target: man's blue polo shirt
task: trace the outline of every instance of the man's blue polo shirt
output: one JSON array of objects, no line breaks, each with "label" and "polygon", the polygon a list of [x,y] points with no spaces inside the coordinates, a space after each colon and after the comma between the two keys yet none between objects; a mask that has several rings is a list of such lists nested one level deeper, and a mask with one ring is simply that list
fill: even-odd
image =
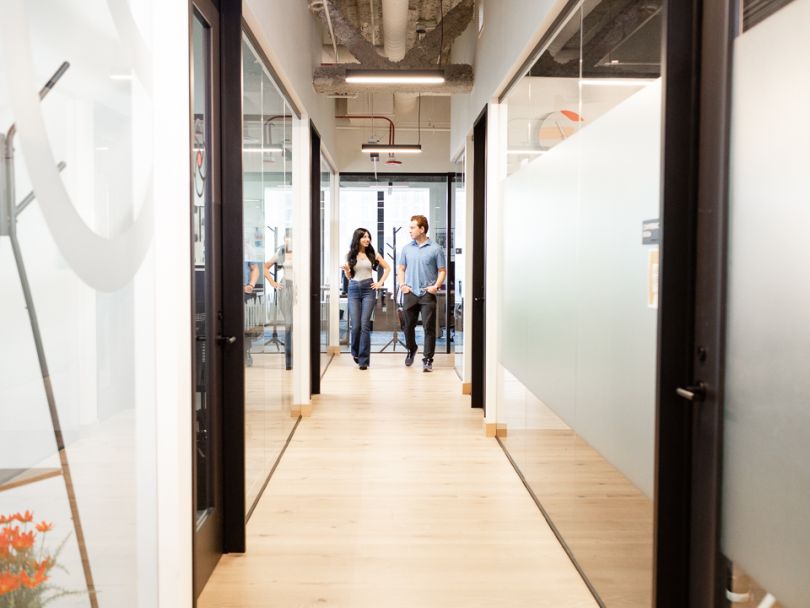
[{"label": "man's blue polo shirt", "polygon": [[399,257],[399,265],[405,266],[405,282],[417,297],[425,294],[425,288],[434,284],[438,277],[438,270],[446,268],[445,254],[441,246],[440,246],[428,238],[420,247],[415,240],[404,246]]}]

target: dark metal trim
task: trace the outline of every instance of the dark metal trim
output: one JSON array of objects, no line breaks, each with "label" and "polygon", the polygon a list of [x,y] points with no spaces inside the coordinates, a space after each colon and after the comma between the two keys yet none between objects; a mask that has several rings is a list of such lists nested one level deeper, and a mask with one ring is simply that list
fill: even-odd
[{"label": "dark metal trim", "polygon": [[244,308],[242,268],[243,262],[243,185],[242,144],[242,121],[242,53],[241,38],[242,6],[240,0],[220,0],[220,140],[221,144],[222,278],[223,334],[237,337],[237,342],[224,349],[222,372],[223,383],[222,424],[223,553],[244,552],[246,547],[245,514],[245,386],[244,361]]},{"label": "dark metal trim", "polygon": [[527,58],[516,71],[506,86],[498,97],[498,103],[503,103],[506,99],[515,85],[525,76],[555,37],[560,26],[570,17],[572,13],[578,6],[582,0],[568,0],[555,19],[543,35],[538,43]]},{"label": "dark metal trim", "polygon": [[264,68],[269,73],[274,85],[278,88],[280,92],[290,106],[295,117],[300,120],[302,116],[302,112],[295,102],[278,74],[273,67],[272,63],[245,19],[243,18],[241,22],[242,31],[250,44],[261,60]]},{"label": "dark metal trim", "polygon": [[720,550],[722,475],[726,275],[730,114],[731,96],[732,46],[735,28],[734,8],[737,3],[732,0],[715,0],[702,2],[702,28],[700,78],[700,114],[697,215],[697,254],[694,332],[695,347],[699,355],[694,357],[691,384],[706,383],[706,399],[693,407],[692,450],[692,521],[690,556],[690,608],[712,608],[726,605],[725,591],[726,571]]},{"label": "dark metal trim", "polygon": [[473,215],[472,221],[473,239],[473,250],[471,255],[472,271],[472,285],[469,291],[472,301],[472,339],[469,347],[472,348],[471,379],[471,407],[486,409],[486,392],[485,363],[486,341],[485,329],[486,315],[486,214],[487,198],[486,189],[487,185],[486,172],[487,108],[485,107],[475,123],[473,134]]},{"label": "dark metal trim", "polygon": [[692,336],[694,308],[695,227],[696,217],[698,116],[696,111],[698,95],[698,76],[699,14],[694,2],[684,3],[669,2],[666,7],[662,40],[663,150],[661,217],[663,227],[661,239],[656,420],[656,451],[654,573],[653,595],[656,608],[682,608],[688,605],[689,588],[688,584],[691,493],[691,407],[675,394],[678,387],[687,385],[691,376],[693,347]]},{"label": "dark metal trim", "polygon": [[596,589],[581,566],[578,562],[573,552],[568,545],[565,539],[556,526],[553,520],[543,506],[541,502],[525,478],[521,470],[510,454],[508,450],[501,440],[502,439],[495,437],[498,443],[529,494],[540,511],[555,536],[600,608],[606,608],[605,604],[599,595]]},{"label": "dark metal trim", "polygon": [[[664,229],[662,233],[656,429],[655,557],[654,597],[657,608],[706,608],[726,605],[723,592],[726,573],[719,552],[722,431],[722,374],[726,183],[727,177],[728,104],[731,28],[729,1],[668,2],[665,11],[665,34],[663,38],[664,148],[661,216]],[[675,394],[678,388],[698,383],[706,382],[706,400],[692,403]]]},{"label": "dark metal trim", "polygon": [[450,334],[451,321],[454,329],[454,321],[451,317],[451,312],[454,308],[454,299],[455,289],[449,288],[452,284],[454,288],[455,274],[455,270],[454,249],[455,245],[454,238],[453,212],[454,208],[453,191],[454,177],[454,173],[447,173],[446,216],[447,265],[445,282],[446,288],[445,309],[446,353],[449,354],[453,352],[451,345]]},{"label": "dark metal trim", "polygon": [[[198,526],[197,513],[197,472],[195,423],[193,415],[189,431],[192,438],[192,493],[190,522],[192,527],[192,597],[197,598],[222,554],[223,536],[223,457],[222,453],[223,407],[222,349],[216,346],[215,336],[222,333],[217,313],[222,307],[222,277],[218,265],[222,258],[222,198],[221,87],[222,83],[220,57],[221,25],[218,7],[210,0],[193,0],[189,5],[188,15],[189,39],[189,117],[190,125],[189,152],[193,146],[193,107],[194,83],[193,60],[193,25],[196,14],[209,25],[211,32],[210,64],[211,76],[210,88],[211,100],[211,216],[205,224],[207,252],[211,265],[205,278],[208,283],[206,308],[209,315],[206,326],[209,360],[211,404],[209,408],[210,458],[211,491],[213,495],[213,507],[211,515]],[[191,338],[190,353],[195,353],[196,345],[194,318],[196,295],[192,279],[190,307]],[[191,265],[188,271],[195,277],[193,242],[189,242]],[[194,184],[190,184],[188,205],[193,205]],[[193,368],[190,389],[193,398],[196,382]],[[194,227],[189,225],[189,235]]]},{"label": "dark metal trim", "polygon": [[246,525],[256,508],[263,495],[263,494],[288,447],[303,417],[299,416],[289,434],[283,447],[275,461],[262,486],[251,506],[244,519]]},{"label": "dark metal trim", "polygon": [[320,227],[321,219],[320,175],[321,171],[320,159],[321,155],[320,149],[321,143],[320,134],[310,120],[310,232],[309,238],[310,248],[310,262],[309,267],[310,273],[309,350],[310,380],[310,395],[320,394],[321,371],[320,366],[320,337],[321,321],[320,317],[321,273],[321,263],[320,256],[322,244]]}]

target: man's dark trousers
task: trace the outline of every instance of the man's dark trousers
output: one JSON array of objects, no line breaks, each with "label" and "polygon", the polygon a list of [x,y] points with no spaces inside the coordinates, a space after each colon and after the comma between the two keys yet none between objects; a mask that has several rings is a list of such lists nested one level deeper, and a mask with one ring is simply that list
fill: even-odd
[{"label": "man's dark trousers", "polygon": [[437,299],[435,294],[427,292],[418,297],[411,293],[405,294],[403,298],[403,304],[405,320],[405,328],[406,348],[411,352],[417,352],[415,329],[420,311],[424,330],[423,358],[432,361],[435,349],[436,333],[436,313]]}]

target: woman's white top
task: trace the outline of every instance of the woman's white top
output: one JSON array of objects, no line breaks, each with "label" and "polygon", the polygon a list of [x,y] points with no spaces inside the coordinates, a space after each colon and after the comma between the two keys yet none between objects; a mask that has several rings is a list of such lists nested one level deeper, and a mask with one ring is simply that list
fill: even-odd
[{"label": "woman's white top", "polygon": [[354,268],[355,274],[352,280],[359,281],[367,280],[372,278],[372,265],[370,260],[364,255],[359,255],[358,253],[357,261]]}]

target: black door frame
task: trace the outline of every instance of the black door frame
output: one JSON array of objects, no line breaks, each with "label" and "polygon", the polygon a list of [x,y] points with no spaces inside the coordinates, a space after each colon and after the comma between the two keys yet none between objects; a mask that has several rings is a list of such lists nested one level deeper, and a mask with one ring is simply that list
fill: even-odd
[{"label": "black door frame", "polygon": [[[447,272],[445,279],[445,287],[448,294],[445,299],[445,329],[448,333],[446,343],[446,354],[451,352],[449,329],[452,310],[450,306],[450,292],[449,288],[451,272],[450,244],[451,240],[450,236],[455,227],[449,212],[451,204],[450,196],[455,177],[454,173],[415,172],[377,173],[375,178],[375,174],[362,172],[344,172],[339,175],[340,179],[377,181],[392,178],[397,179],[442,178],[447,181],[447,213],[446,217],[447,225],[447,236],[446,240],[447,246],[446,256]],[[378,227],[380,223],[383,211],[384,197],[378,199]],[[392,272],[396,272],[396,259],[392,266]],[[378,242],[384,242],[379,237],[382,231],[378,231]],[[381,186],[379,190],[384,190],[386,186]],[[402,238],[407,240],[407,235]]]},{"label": "black door frame", "polygon": [[[218,184],[214,202],[216,219],[211,225],[215,249],[211,292],[216,293],[218,330],[213,335],[221,334],[226,340],[216,340],[219,346],[209,351],[216,356],[212,361],[213,387],[220,398],[217,415],[210,420],[212,439],[218,445],[213,453],[215,505],[216,515],[213,525],[216,529],[204,541],[196,535],[196,506],[192,507],[194,559],[193,594],[195,602],[223,552],[245,552],[244,381],[244,315],[242,275],[243,253],[242,218],[242,131],[231,127],[242,123],[242,63],[241,42],[242,6],[240,0],[193,0],[189,5],[189,21],[191,25],[195,10],[216,27],[212,35],[212,64],[215,74],[212,84],[212,104],[216,106],[217,130],[214,136],[216,150],[212,166],[216,166]],[[227,337],[232,337],[236,340],[231,344]]]},{"label": "black door frame", "polygon": [[471,259],[472,267],[472,283],[470,294],[472,298],[471,383],[471,407],[482,408],[486,413],[486,368],[485,363],[486,341],[486,249],[487,195],[486,190],[487,182],[486,175],[487,109],[486,105],[475,122],[473,133],[473,216],[472,220],[473,248]]},{"label": "black door frame", "polygon": [[[222,332],[222,277],[219,268],[222,257],[221,242],[222,211],[221,158],[220,69],[220,22],[218,8],[209,0],[194,0],[189,5],[190,110],[191,137],[188,150],[193,150],[194,126],[194,112],[193,105],[195,85],[193,34],[193,25],[197,19],[205,23],[209,30],[210,40],[209,59],[210,79],[210,124],[206,139],[210,138],[209,181],[211,189],[209,215],[205,217],[206,268],[202,276],[205,283],[205,346],[208,380],[204,389],[207,397],[207,412],[208,452],[206,456],[211,494],[209,512],[201,522],[198,518],[198,498],[197,433],[195,415],[191,419],[192,449],[192,492],[191,515],[193,559],[193,598],[199,595],[222,554],[223,521],[222,516],[222,426],[220,419],[223,410],[222,357],[223,352],[218,337]],[[196,306],[196,285],[192,291],[191,314],[192,336],[191,353],[197,353]],[[201,354],[192,357],[193,368],[192,391],[197,390],[197,359]],[[193,242],[190,242],[193,278],[198,275],[194,262]],[[195,185],[191,183],[190,204],[193,199]]]},{"label": "black door frame", "polygon": [[655,606],[660,607],[718,608],[727,605],[725,594],[727,572],[720,550],[720,495],[722,467],[722,431],[724,319],[730,69],[733,14],[730,0],[683,2],[667,2],[663,47],[665,112],[662,199],[661,299],[659,313],[659,344],[656,446]]},{"label": "black door frame", "polygon": [[311,120],[309,124],[310,134],[310,261],[309,267],[310,275],[309,287],[310,305],[309,319],[310,331],[309,345],[310,387],[310,396],[320,394],[321,377],[320,368],[321,351],[320,346],[321,320],[320,314],[321,278],[321,250],[323,245],[321,231],[321,162],[321,137]]},{"label": "black door frame", "polygon": [[245,369],[243,274],[244,253],[243,232],[243,207],[242,120],[243,116],[242,83],[242,4],[240,0],[219,0],[220,19],[221,87],[220,91],[221,109],[223,240],[223,330],[225,335],[237,337],[236,342],[226,349],[223,364],[224,402],[222,422],[223,426],[223,553],[242,552],[246,551],[245,440]]}]

